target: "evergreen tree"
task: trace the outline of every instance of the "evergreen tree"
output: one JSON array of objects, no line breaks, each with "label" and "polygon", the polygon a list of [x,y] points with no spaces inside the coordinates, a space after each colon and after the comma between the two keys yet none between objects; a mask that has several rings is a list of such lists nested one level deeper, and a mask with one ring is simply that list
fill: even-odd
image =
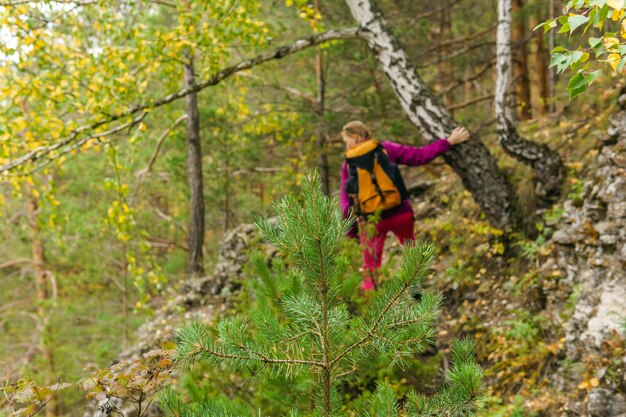
[{"label": "evergreen tree", "polygon": [[[424,351],[436,334],[433,324],[438,315],[442,295],[428,292],[418,292],[436,252],[434,244],[421,242],[404,247],[399,269],[393,278],[385,282],[369,302],[365,313],[359,316],[350,313],[346,304],[340,300],[336,281],[338,249],[350,224],[342,220],[336,199],[323,196],[319,176],[305,177],[301,197],[288,196],[276,205],[276,219],[256,222],[263,236],[286,256],[291,267],[287,274],[279,274],[271,281],[263,279],[269,291],[257,293],[258,297],[274,296],[276,303],[260,303],[259,313],[251,317],[236,316],[223,319],[213,328],[194,321],[177,332],[178,364],[186,368],[196,362],[227,366],[234,371],[249,372],[256,376],[265,370],[274,376],[291,377],[307,374],[318,380],[312,415],[321,416],[341,415],[340,384],[360,362],[382,357],[392,366],[401,365],[410,356]],[[447,373],[444,385],[435,396],[427,398],[414,393],[408,396],[405,406],[401,409],[390,386],[379,387],[367,410],[358,410],[364,415],[386,416],[395,415],[433,416],[438,415],[470,415],[479,407],[483,374],[473,359],[473,347],[469,341],[460,341],[452,345],[452,366]],[[181,395],[171,391],[163,396],[161,405],[169,416],[238,416],[246,414],[238,405],[236,410],[231,402],[186,403]],[[293,409],[291,416],[305,415],[310,411]]]}]

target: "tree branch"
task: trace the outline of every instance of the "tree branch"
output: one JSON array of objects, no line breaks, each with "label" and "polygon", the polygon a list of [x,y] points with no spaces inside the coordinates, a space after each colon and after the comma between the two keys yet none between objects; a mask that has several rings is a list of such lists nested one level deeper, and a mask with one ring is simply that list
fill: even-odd
[{"label": "tree branch", "polygon": [[201,345],[196,345],[196,349],[189,354],[190,357],[201,352],[207,353],[214,356],[224,359],[234,359],[256,361],[260,361],[267,364],[277,364],[308,365],[322,368],[324,365],[320,362],[307,360],[289,359],[272,359],[258,352],[248,351],[257,357],[251,356],[232,355],[211,350]]},{"label": "tree branch", "polygon": [[489,100],[494,98],[494,94],[490,94],[486,95],[477,97],[474,98],[461,103],[459,103],[449,107],[448,108],[450,111],[462,108],[484,101]]},{"label": "tree branch", "polygon": [[146,175],[150,173],[160,151],[163,142],[176,127],[181,123],[188,118],[188,114],[184,114],[177,119],[175,121],[170,127],[166,129],[158,139],[154,151],[150,157],[146,168],[142,170],[138,173],[138,177],[132,195],[130,199],[131,204],[135,201],[139,188],[143,182]]},{"label": "tree branch", "polygon": [[[281,47],[273,51],[262,54],[229,67],[215,73],[208,78],[195,84],[188,88],[183,88],[162,98],[137,104],[125,110],[73,130],[69,135],[50,145],[39,147],[15,159],[0,166],[0,174],[13,169],[29,162],[33,162],[48,155],[77,141],[84,143],[91,138],[80,139],[81,134],[98,128],[141,112],[145,112],[165,105],[219,83],[232,75],[272,60],[280,59],[310,47],[334,40],[359,38],[362,33],[361,29],[355,28],[334,30],[320,34],[302,38],[289,45]],[[59,157],[55,156],[51,161]]]},{"label": "tree branch", "polygon": [[21,264],[32,264],[32,259],[28,258],[21,258],[9,261],[0,264],[0,270],[7,268],[13,267],[13,266]]},{"label": "tree branch", "polygon": [[[29,175],[49,164],[60,157],[74,150],[79,148],[91,140],[96,139],[100,139],[121,132],[127,128],[131,128],[142,121],[146,116],[148,112],[144,112],[137,117],[126,123],[101,133],[94,134],[77,140],[78,136],[83,132],[94,129],[107,124],[109,122],[99,122],[93,125],[84,126],[75,130],[67,137],[61,141],[49,146],[39,147],[31,151],[19,158],[0,167],[0,174],[31,161],[33,162],[44,157],[46,161],[36,166],[31,170],[24,174],[18,175]],[[49,155],[57,149],[61,149],[58,154],[51,156]],[[63,146],[72,145],[63,149]]]},{"label": "tree branch", "polygon": [[410,286],[410,281],[406,281],[403,285],[399,291],[395,295],[379,315],[375,321],[372,326],[368,331],[367,334],[347,348],[330,362],[331,367],[335,365],[339,361],[353,350],[371,338],[375,336],[374,332],[376,331],[379,324],[382,319],[389,310],[396,302],[399,298]]}]

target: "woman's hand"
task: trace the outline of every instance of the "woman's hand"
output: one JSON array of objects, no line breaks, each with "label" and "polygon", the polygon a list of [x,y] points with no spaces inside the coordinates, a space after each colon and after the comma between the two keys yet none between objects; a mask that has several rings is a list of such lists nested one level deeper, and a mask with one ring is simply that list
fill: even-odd
[{"label": "woman's hand", "polygon": [[462,143],[466,141],[470,138],[470,134],[466,128],[462,127],[458,127],[456,128],[455,128],[447,139],[450,144],[454,145]]}]

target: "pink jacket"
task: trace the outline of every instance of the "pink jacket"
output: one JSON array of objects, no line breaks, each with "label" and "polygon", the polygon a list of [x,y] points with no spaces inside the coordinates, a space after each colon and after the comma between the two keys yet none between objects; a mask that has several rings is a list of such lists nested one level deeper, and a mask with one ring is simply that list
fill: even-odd
[{"label": "pink jacket", "polygon": [[[450,149],[450,143],[445,139],[441,139],[432,143],[422,147],[405,146],[391,141],[384,141],[381,144],[386,150],[391,162],[401,165],[414,166],[424,165]],[[342,171],[340,197],[340,203],[344,219],[348,217],[350,202],[348,195],[345,189],[345,184],[349,176],[346,162],[344,161],[342,165]],[[407,199],[399,206],[382,213],[381,218],[387,218],[403,213],[412,212],[412,208],[409,200]],[[355,236],[351,231],[350,236]]]}]

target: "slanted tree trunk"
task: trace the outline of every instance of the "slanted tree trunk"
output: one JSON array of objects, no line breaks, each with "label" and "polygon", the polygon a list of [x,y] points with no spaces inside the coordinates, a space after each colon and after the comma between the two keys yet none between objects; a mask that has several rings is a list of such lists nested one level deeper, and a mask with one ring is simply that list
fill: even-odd
[{"label": "slanted tree trunk", "polygon": [[[328,156],[326,147],[327,141],[327,130],[323,119],[325,111],[325,94],[326,84],[324,64],[323,50],[318,46],[316,56],[316,68],[317,94],[315,107],[315,111],[317,118],[317,142],[320,154],[319,159],[319,168],[322,190],[325,195],[330,195],[329,170]],[[316,12],[321,14],[321,0],[314,0],[314,5]]]},{"label": "slanted tree trunk", "polygon": [[540,145],[522,138],[518,133],[512,121],[514,111],[510,93],[512,57],[511,38],[511,13],[512,9],[511,0],[498,0],[497,60],[497,77],[495,98],[497,131],[499,141],[504,150],[511,156],[525,164],[531,166],[534,172],[535,195],[539,207],[548,207],[559,199],[565,171],[560,156],[546,145]]},{"label": "slanted tree trunk", "polygon": [[[382,69],[388,77],[393,88],[405,112],[414,125],[418,127],[425,139],[431,141],[447,136],[459,124],[437,100],[409,61],[403,48],[393,34],[374,0],[345,0],[353,16],[361,27],[362,35],[374,52]],[[491,223],[495,226],[507,230],[517,229],[521,222],[515,206],[515,200],[512,188],[498,167],[496,160],[478,138],[474,137],[470,141],[454,147],[444,155],[444,159],[459,175],[464,185],[472,194],[475,200]]]},{"label": "slanted tree trunk", "polygon": [[[203,253],[205,224],[204,213],[205,215],[203,188],[202,167],[202,155],[200,138],[199,115],[196,92],[186,95],[188,142],[188,176],[190,196],[190,208],[188,268],[191,276],[204,274],[203,261]],[[195,83],[194,66],[192,52],[185,53],[184,76],[185,88],[193,90]]]},{"label": "slanted tree trunk", "polygon": [[528,58],[526,36],[526,20],[523,11],[523,0],[513,0],[513,11],[515,18],[513,21],[511,32],[511,37],[514,50],[513,66],[515,91],[519,110],[518,115],[520,120],[527,120],[531,118],[531,103],[528,64]]}]

